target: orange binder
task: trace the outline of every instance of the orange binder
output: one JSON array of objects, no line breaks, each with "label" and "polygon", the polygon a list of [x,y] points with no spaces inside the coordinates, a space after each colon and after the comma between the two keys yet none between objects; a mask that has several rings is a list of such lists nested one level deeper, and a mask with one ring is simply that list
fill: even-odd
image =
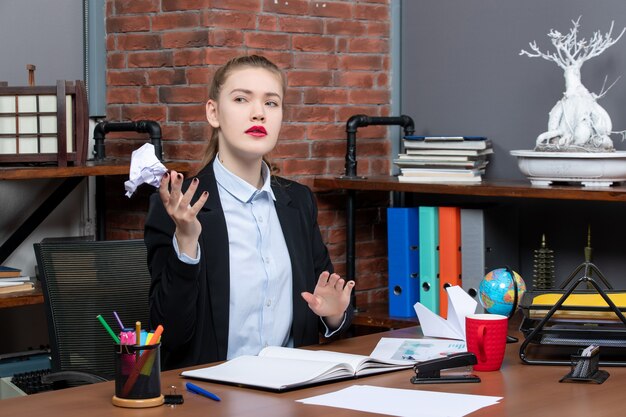
[{"label": "orange binder", "polygon": [[439,315],[447,319],[448,300],[446,288],[450,286],[461,285],[461,236],[460,209],[457,207],[439,207],[439,294]]}]

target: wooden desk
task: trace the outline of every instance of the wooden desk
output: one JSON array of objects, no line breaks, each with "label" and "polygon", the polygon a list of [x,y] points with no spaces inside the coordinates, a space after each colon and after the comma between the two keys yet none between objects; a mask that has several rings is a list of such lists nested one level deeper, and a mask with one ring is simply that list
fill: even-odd
[{"label": "wooden desk", "polygon": [[[332,392],[356,384],[420,390],[496,396],[504,397],[499,404],[480,410],[470,416],[501,417],[522,417],[555,415],[570,416],[623,416],[623,401],[621,397],[626,379],[626,368],[605,368],[611,375],[604,384],[558,383],[559,379],[568,372],[570,367],[522,365],[518,355],[519,343],[508,345],[503,370],[496,372],[476,372],[482,379],[481,383],[467,384],[412,385],[409,380],[413,373],[410,369],[391,373],[338,382],[282,393],[275,393],[204,382],[197,383],[221,397],[222,402],[216,402],[200,396],[184,392],[184,379],[178,376],[180,371],[165,371],[162,376],[163,391],[167,393],[170,385],[176,385],[185,398],[185,404],[172,408],[165,406],[141,410],[117,408],[110,403],[114,390],[114,383],[110,382],[0,401],[0,416],[37,415],[90,416],[207,416],[284,417],[299,416],[363,416],[361,412],[296,403],[295,400]],[[369,354],[381,336],[416,337],[419,331],[415,327],[341,340],[324,347],[336,351]]]}]

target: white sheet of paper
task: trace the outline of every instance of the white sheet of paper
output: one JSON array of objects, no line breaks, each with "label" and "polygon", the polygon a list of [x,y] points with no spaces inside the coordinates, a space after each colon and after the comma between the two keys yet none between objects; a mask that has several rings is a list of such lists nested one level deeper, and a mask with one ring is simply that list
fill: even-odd
[{"label": "white sheet of paper", "polygon": [[129,180],[124,183],[126,192],[126,196],[130,198],[140,184],[146,183],[158,188],[161,180],[167,169],[158,159],[155,154],[154,146],[150,143],[146,143],[138,149],[132,152],[129,176]]},{"label": "white sheet of paper", "polygon": [[7,287],[20,285],[24,283],[23,281],[0,281],[0,287]]},{"label": "white sheet of paper", "polygon": [[23,283],[27,281],[29,281],[32,279],[28,276],[20,276],[18,277],[12,277],[0,278],[0,283],[4,282],[4,283],[8,282],[12,282]]},{"label": "white sheet of paper", "polygon": [[431,311],[418,301],[414,306],[424,336],[429,337],[437,337],[461,340],[465,340],[465,316],[475,313],[477,302],[470,296],[459,286],[452,286],[447,288],[448,304],[447,320],[436,314]]},{"label": "white sheet of paper", "polygon": [[413,339],[405,338],[386,338],[382,337],[369,357],[377,358],[383,360],[405,360],[409,363],[424,361],[444,357],[451,354],[468,351],[467,350],[465,341],[425,338],[417,338]]},{"label": "white sheet of paper", "polygon": [[400,389],[360,385],[356,385],[331,393],[303,399],[296,401],[306,404],[327,406],[395,416],[422,417],[461,417],[485,407],[496,404],[502,397],[472,395],[425,391],[420,389]]}]

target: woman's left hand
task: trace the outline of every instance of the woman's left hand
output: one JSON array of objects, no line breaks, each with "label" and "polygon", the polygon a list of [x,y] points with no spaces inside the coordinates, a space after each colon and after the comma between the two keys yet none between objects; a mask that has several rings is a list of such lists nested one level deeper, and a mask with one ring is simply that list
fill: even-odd
[{"label": "woman's left hand", "polygon": [[346,310],[349,304],[351,292],[355,284],[354,281],[345,282],[338,274],[324,271],[320,275],[313,294],[309,292],[302,292],[302,296],[312,310],[320,317],[324,317],[327,325],[331,328],[338,328],[341,324]]}]

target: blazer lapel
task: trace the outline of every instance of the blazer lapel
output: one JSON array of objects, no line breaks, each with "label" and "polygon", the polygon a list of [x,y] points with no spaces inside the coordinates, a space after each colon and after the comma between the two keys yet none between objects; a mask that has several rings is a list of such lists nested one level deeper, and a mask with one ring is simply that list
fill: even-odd
[{"label": "blazer lapel", "polygon": [[209,192],[209,197],[198,216],[204,231],[201,235],[204,251],[201,256],[204,260],[204,268],[207,279],[207,288],[213,328],[216,335],[218,350],[218,357],[226,357],[228,345],[228,334],[230,289],[229,246],[227,226],[220,200],[216,181],[213,171],[213,161],[198,174],[199,184],[196,196],[200,196],[203,191]]},{"label": "blazer lapel", "polygon": [[302,340],[304,336],[306,315],[307,306],[300,294],[307,290],[305,274],[303,270],[303,266],[300,260],[304,258],[301,241],[306,235],[299,218],[299,211],[291,205],[292,201],[291,198],[280,185],[273,181],[272,188],[276,198],[275,206],[277,214],[283,233],[290,257],[292,270],[293,312],[292,335],[296,342]]}]

